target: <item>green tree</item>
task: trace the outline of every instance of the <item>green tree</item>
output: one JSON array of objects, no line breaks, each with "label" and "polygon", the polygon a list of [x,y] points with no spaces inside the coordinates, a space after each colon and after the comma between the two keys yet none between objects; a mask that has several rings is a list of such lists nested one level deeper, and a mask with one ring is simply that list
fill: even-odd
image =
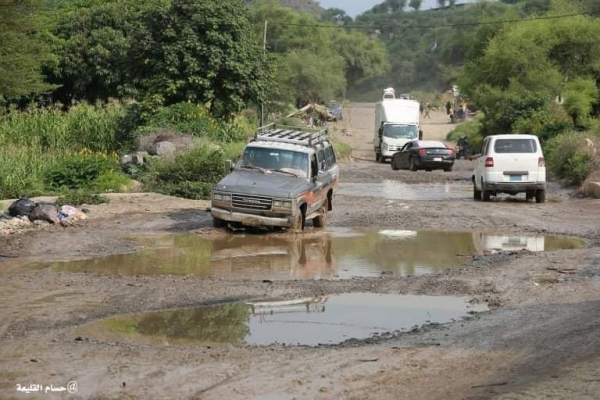
[{"label": "green tree", "polygon": [[145,92],[163,96],[166,104],[171,104],[183,101],[208,102],[213,113],[217,115],[227,115],[240,110],[249,102],[259,102],[266,99],[272,76],[270,64],[251,25],[243,0],[173,0],[169,6],[156,7],[145,14],[144,21],[148,35],[137,40],[135,53],[138,57],[135,61],[137,65],[144,66],[142,85]]},{"label": "green tree", "polygon": [[41,37],[41,20],[37,14],[40,8],[41,2],[34,0],[0,0],[0,100],[25,96],[35,93],[49,92],[54,86],[45,83],[41,70],[43,63],[51,59],[50,47]]},{"label": "green tree", "polygon": [[444,8],[446,4],[446,0],[437,0],[438,6],[443,8],[443,6]]},{"label": "green tree", "polygon": [[61,13],[60,21],[55,33],[61,46],[58,51],[59,61],[56,68],[48,72],[50,80],[63,86],[55,93],[55,98],[67,103],[72,99],[85,99],[92,102],[110,98],[135,97],[139,92],[140,75],[143,65],[136,65],[134,61],[137,57],[132,51],[137,37],[143,37],[147,34],[140,17],[145,8],[156,6],[156,2],[139,2],[132,0],[125,0],[117,2],[101,2],[85,7],[72,7],[67,4]]},{"label": "green tree", "polygon": [[[267,36],[267,47],[270,53],[276,55],[278,71],[276,82],[278,82],[278,100],[291,100],[301,105],[307,101],[327,100],[344,94],[348,84],[352,85],[363,79],[387,73],[389,66],[386,49],[379,40],[371,38],[364,33],[356,30],[338,28],[320,29],[316,27],[318,22],[308,15],[296,13],[292,10],[281,7],[271,0],[257,2],[253,10],[253,20],[258,34],[264,27],[264,21],[269,21]],[[303,66],[299,55],[306,56]],[[293,76],[297,72],[299,77]]]},{"label": "green tree", "polygon": [[422,5],[422,0],[410,0],[409,3],[409,7],[413,9],[415,11],[419,11]]},{"label": "green tree", "polygon": [[280,98],[285,101],[293,102],[298,106],[302,106],[309,102],[320,102],[344,96],[346,87],[346,82],[344,75],[339,73],[344,70],[344,60],[341,56],[333,54],[328,57],[322,57],[307,50],[294,50],[283,56],[278,73],[278,82],[280,82]]},{"label": "green tree", "polygon": [[321,21],[332,22],[339,24],[346,24],[354,20],[344,10],[337,8],[329,8],[322,13],[320,17]]}]

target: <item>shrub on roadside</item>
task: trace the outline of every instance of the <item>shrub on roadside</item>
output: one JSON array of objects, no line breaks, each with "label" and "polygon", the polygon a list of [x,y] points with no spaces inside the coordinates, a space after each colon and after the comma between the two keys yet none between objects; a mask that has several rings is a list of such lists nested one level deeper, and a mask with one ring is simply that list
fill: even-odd
[{"label": "shrub on roadside", "polygon": [[66,192],[63,196],[59,197],[55,203],[59,208],[63,205],[79,206],[84,205],[94,205],[107,203],[110,201],[107,197],[87,191],[83,190],[72,190]]},{"label": "shrub on roadside", "polygon": [[[470,149],[469,149],[472,154],[476,154],[480,149],[482,144],[483,138],[481,131],[482,125],[479,120],[475,119],[458,125],[447,135],[447,140],[451,142],[456,143],[459,138],[466,135],[469,143]],[[426,131],[424,134],[426,135]]]},{"label": "shrub on roadside", "polygon": [[179,103],[158,109],[157,112],[149,117],[144,127],[139,129],[139,134],[144,135],[154,134],[159,130],[170,130],[179,135],[187,135],[202,138],[207,138],[219,142],[229,143],[230,142],[242,141],[250,136],[254,130],[253,125],[248,117],[242,116],[238,116],[230,121],[221,121],[214,118],[210,115],[207,108],[202,105],[190,103]]},{"label": "shrub on roadside", "polygon": [[352,147],[349,145],[341,141],[334,139],[331,140],[338,162],[339,161],[346,161],[350,159],[352,154]]},{"label": "shrub on roadside", "polygon": [[150,163],[145,180],[146,187],[150,190],[165,194],[195,199],[208,198],[210,194],[210,190],[226,173],[224,152],[220,147],[209,143],[204,143],[189,151],[178,155],[172,161],[166,160],[157,160]]},{"label": "shrub on roadside", "polygon": [[48,171],[45,178],[46,186],[51,189],[57,191],[68,189],[76,189],[91,188],[99,185],[107,190],[114,189],[119,189],[114,187],[108,187],[108,183],[114,179],[115,175],[120,169],[119,163],[116,154],[109,155],[105,153],[95,153],[88,151],[82,151],[82,152],[66,156],[60,161],[54,164]]},{"label": "shrub on roadside", "polygon": [[550,172],[557,177],[564,180],[569,184],[576,185],[582,184],[592,171],[594,162],[592,153],[586,145],[585,135],[578,133],[566,133],[557,136],[548,141],[544,149],[548,167]]}]

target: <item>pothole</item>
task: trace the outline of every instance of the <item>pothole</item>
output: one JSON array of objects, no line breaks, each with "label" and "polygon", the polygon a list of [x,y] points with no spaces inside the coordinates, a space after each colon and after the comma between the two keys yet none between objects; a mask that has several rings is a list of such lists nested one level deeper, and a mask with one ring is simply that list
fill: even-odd
[{"label": "pothole", "polygon": [[430,323],[445,323],[461,319],[475,312],[487,309],[485,305],[472,306],[467,298],[459,297],[351,293],[294,300],[236,303],[214,306],[166,311],[114,317],[94,322],[78,328],[76,334],[109,342],[163,346],[182,345],[199,345],[206,346],[228,344],[266,345],[273,344],[300,345],[338,344],[350,339],[364,339],[388,333],[397,333]]},{"label": "pothole", "polygon": [[585,244],[581,239],[567,237],[547,236],[494,235],[480,233],[389,230],[338,229],[303,235],[228,234],[222,237],[204,238],[195,234],[185,234],[139,239],[152,248],[125,255],[114,255],[93,259],[35,265],[36,268],[50,268],[57,271],[84,272],[119,275],[183,276],[214,277],[226,279],[304,279],[370,277],[384,275],[418,275],[438,272],[463,265],[472,256],[497,252],[526,250],[534,252],[581,248]]},{"label": "pothole", "polygon": [[112,275],[187,275],[228,279],[303,279],[372,277],[384,274],[403,275],[418,275],[438,272],[463,265],[472,256],[497,252],[526,250],[534,252],[581,248],[585,244],[581,239],[558,236],[493,235],[482,233],[389,230],[373,230],[342,228],[335,228],[328,231],[303,235],[227,234],[221,237],[205,238],[195,234],[173,235],[139,239],[150,248],[135,253],[114,255],[87,260],[70,261],[36,265],[35,268],[50,268],[55,271],[85,272]]}]

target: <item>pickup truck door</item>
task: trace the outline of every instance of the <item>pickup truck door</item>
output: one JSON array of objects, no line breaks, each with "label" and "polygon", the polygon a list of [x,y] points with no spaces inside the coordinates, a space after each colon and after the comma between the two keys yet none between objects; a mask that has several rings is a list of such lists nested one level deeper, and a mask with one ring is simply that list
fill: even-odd
[{"label": "pickup truck door", "polygon": [[318,174],[315,178],[311,198],[313,203],[308,205],[308,214],[318,211],[322,207],[327,195],[327,191],[330,186],[331,185],[327,183],[332,181],[331,171],[327,171],[327,164],[324,150],[319,150],[316,155],[318,164]]}]

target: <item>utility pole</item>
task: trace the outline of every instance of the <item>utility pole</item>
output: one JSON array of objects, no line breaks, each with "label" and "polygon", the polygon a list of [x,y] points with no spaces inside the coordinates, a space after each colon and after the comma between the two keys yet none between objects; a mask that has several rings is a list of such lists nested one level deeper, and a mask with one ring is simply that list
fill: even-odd
[{"label": "utility pole", "polygon": [[[263,52],[266,53],[267,49],[267,36],[268,22],[266,19],[264,24],[263,43]],[[260,125],[261,127],[265,125],[264,104],[264,98],[261,103],[260,109],[260,115],[261,113],[260,120]]]}]

